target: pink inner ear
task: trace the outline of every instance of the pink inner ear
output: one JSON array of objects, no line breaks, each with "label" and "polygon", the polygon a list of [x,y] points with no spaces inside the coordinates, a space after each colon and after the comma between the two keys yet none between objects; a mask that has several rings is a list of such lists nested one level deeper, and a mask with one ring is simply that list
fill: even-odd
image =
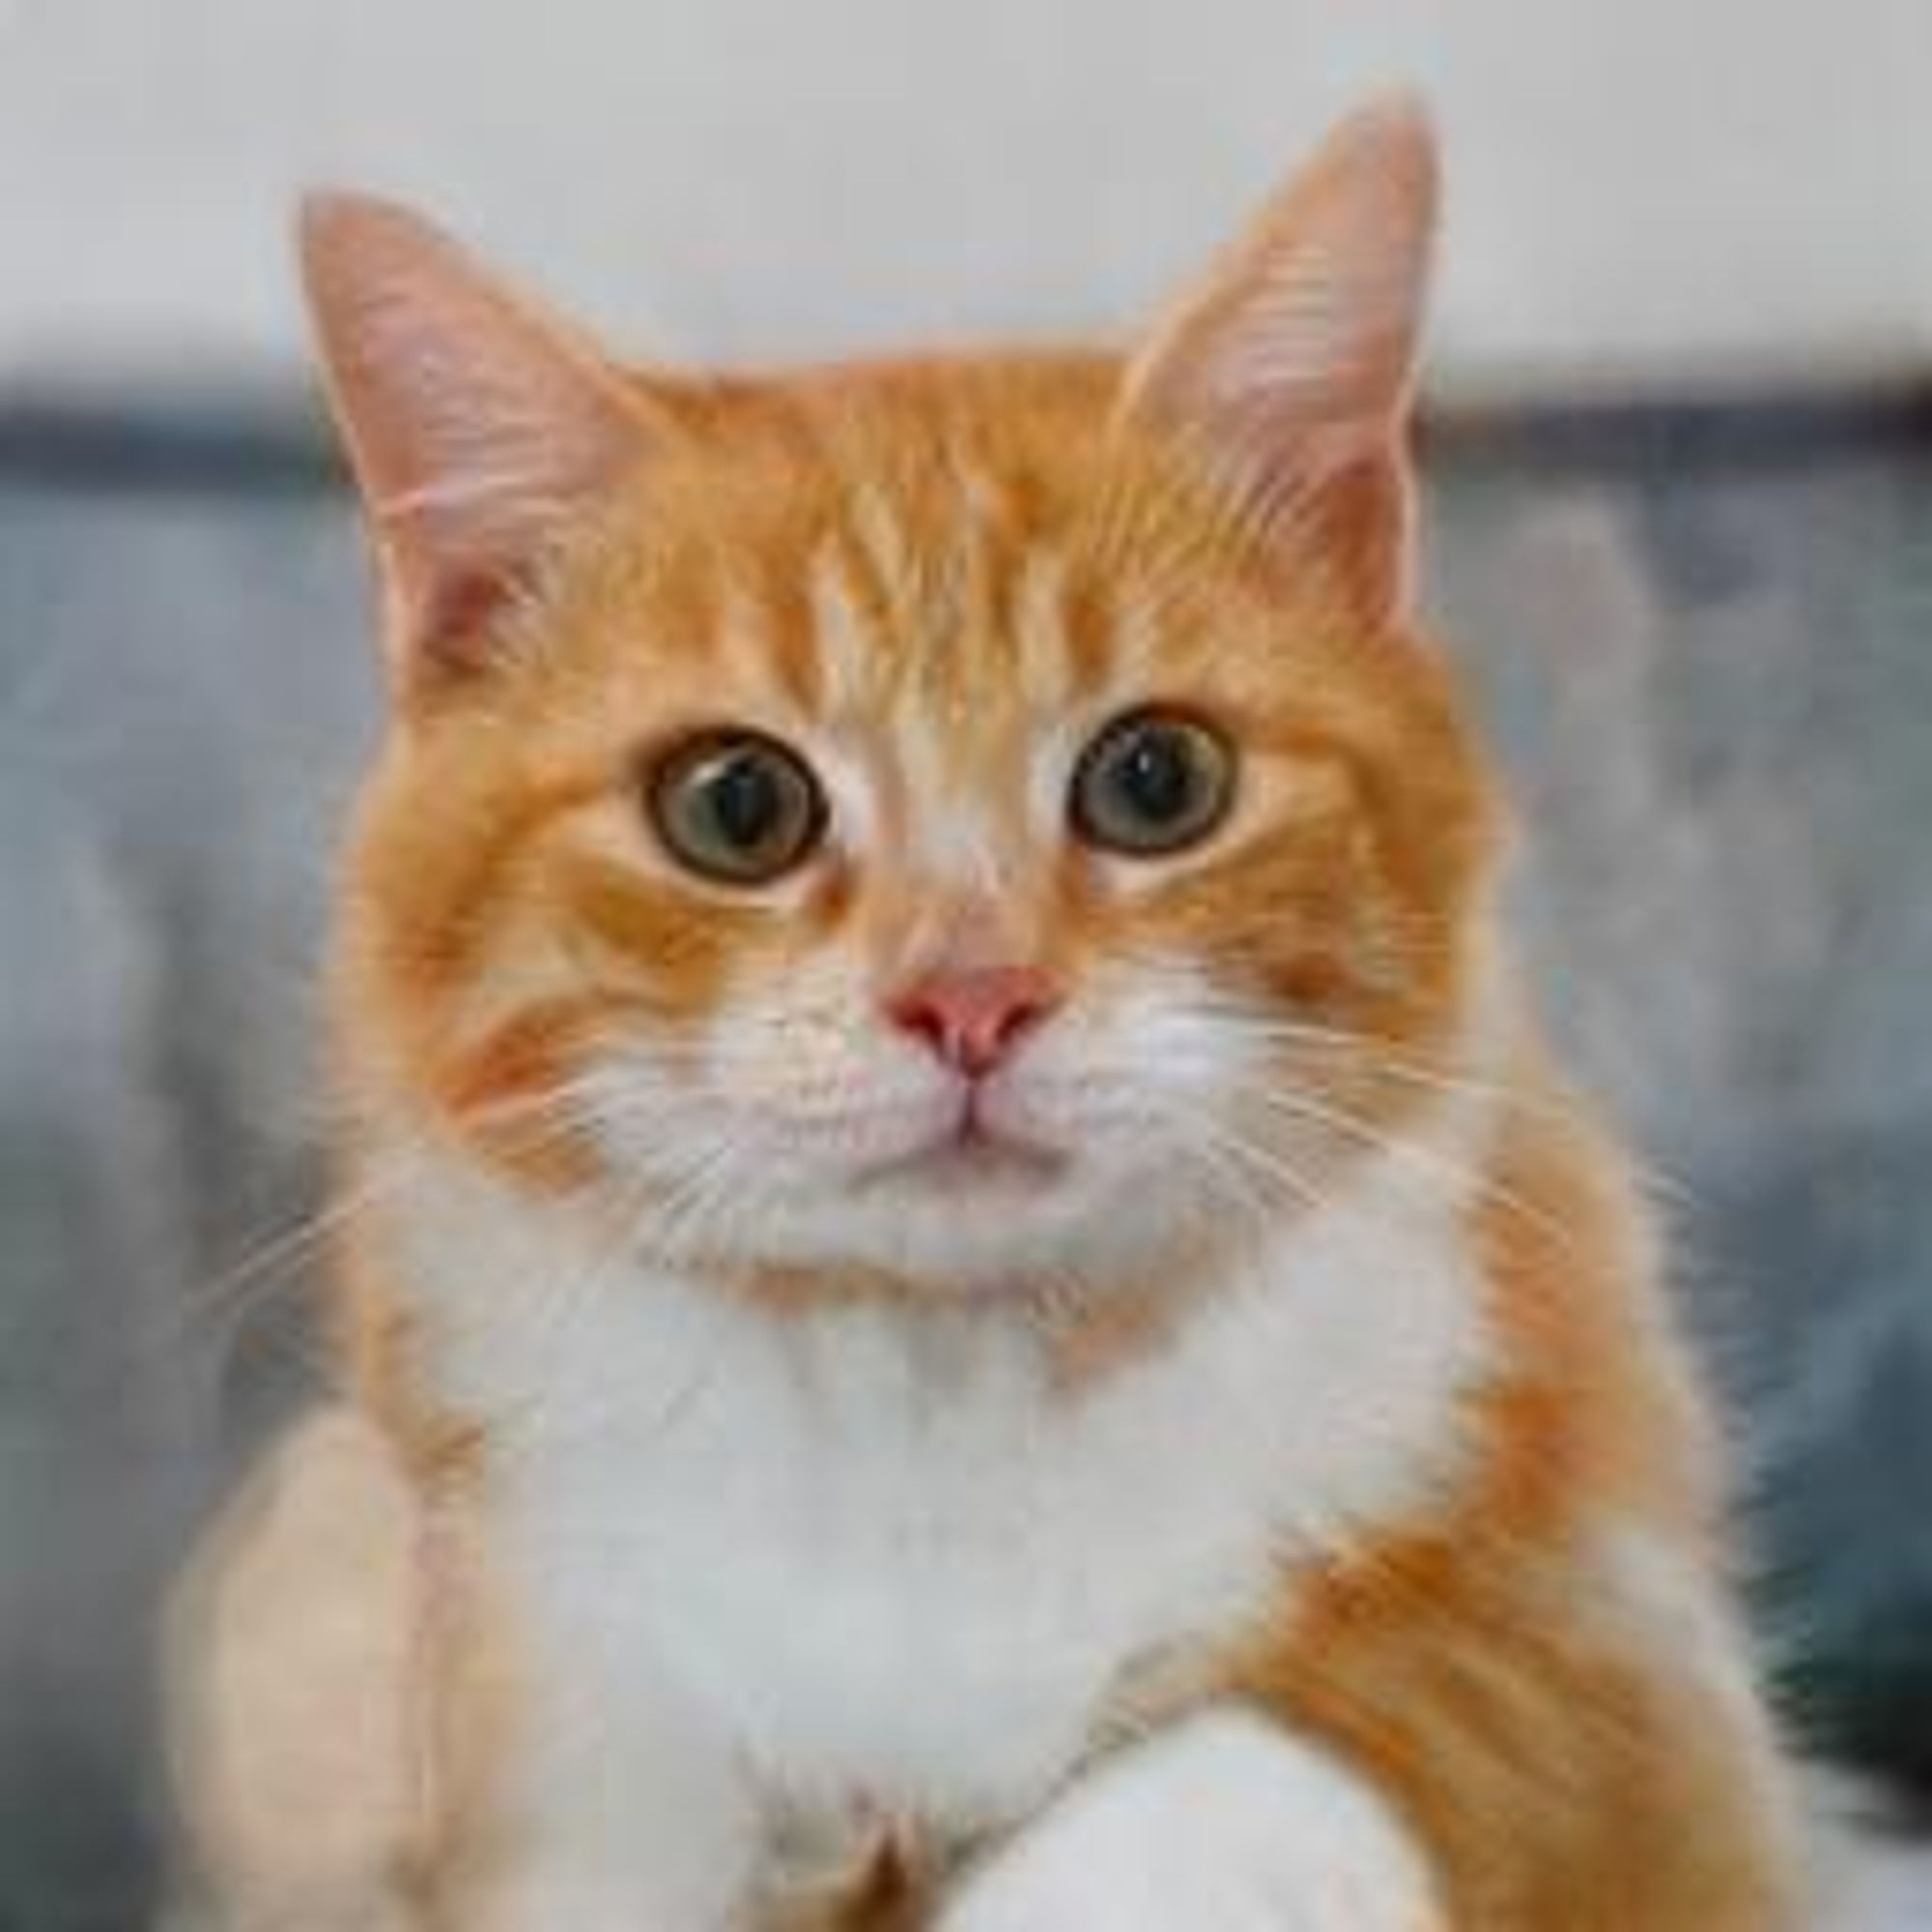
[{"label": "pink inner ear", "polygon": [[489,636],[492,624],[511,598],[511,588],[499,572],[479,566],[448,570],[426,584],[415,611],[409,620],[414,639],[413,648],[440,669],[460,675],[476,674],[488,668],[493,654]]}]

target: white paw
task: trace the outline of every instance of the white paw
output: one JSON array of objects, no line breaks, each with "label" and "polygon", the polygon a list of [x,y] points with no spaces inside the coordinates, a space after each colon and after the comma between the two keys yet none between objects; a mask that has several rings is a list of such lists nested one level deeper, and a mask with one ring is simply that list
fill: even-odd
[{"label": "white paw", "polygon": [[941,1919],[941,1932],[1446,1932],[1447,1921],[1425,1858],[1384,1801],[1343,1765],[1257,1717],[1230,1711],[1206,1714],[1111,1762],[1071,1792],[977,1875]]}]

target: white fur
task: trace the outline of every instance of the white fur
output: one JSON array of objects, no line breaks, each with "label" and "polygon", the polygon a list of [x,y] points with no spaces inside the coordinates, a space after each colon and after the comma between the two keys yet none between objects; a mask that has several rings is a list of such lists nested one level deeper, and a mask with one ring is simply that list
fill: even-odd
[{"label": "white fur", "polygon": [[1392,1810],[1366,1783],[1332,1758],[1249,1714],[1210,1710],[1130,1752],[1088,1779],[991,1863],[941,1920],[941,1932],[1438,1932],[1447,1925],[1426,1861]]},{"label": "white fur", "polygon": [[[499,1553],[533,1644],[536,1690],[525,1799],[534,1839],[553,1848],[566,1918],[530,1906],[526,1922],[596,1926],[581,1899],[588,1882],[685,1931],[724,1919],[724,1900],[665,1890],[667,1871],[741,1874],[776,1815],[901,1814],[959,1834],[1028,1815],[1065,1779],[1135,1674],[1284,1605],[1296,1567],[1418,1507],[1459,1468],[1458,1399],[1489,1362],[1479,1283],[1462,1239],[1460,1189],[1394,1155],[1373,1159],[1326,1208],[1290,1220],[1158,1348],[1074,1392],[1056,1385],[1037,1329],[997,1296],[781,1317],[639,1265],[576,1211],[534,1206],[450,1157],[400,1219],[399,1277],[418,1291],[442,1394],[492,1423]],[[1440,1154],[1466,1160],[1474,1127],[1461,1106]],[[1318,1806],[1310,1845],[1334,1822]]]}]

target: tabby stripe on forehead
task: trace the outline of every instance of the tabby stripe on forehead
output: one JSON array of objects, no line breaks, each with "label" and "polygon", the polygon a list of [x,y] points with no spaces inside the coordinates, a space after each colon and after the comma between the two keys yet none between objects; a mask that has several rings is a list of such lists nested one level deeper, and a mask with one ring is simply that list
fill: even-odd
[{"label": "tabby stripe on forehead", "polygon": [[1024,672],[1040,709],[1062,713],[1074,697],[1075,670],[1068,608],[1069,571],[1065,556],[1042,547],[1033,547],[1023,554],[1016,576],[1010,619]]},{"label": "tabby stripe on forehead", "polygon": [[721,624],[720,592],[730,577],[722,557],[701,547],[686,551],[661,550],[650,557],[647,584],[655,620],[650,633],[650,648],[709,657]]},{"label": "tabby stripe on forehead", "polygon": [[722,679],[752,691],[776,689],[788,701],[810,710],[820,693],[810,625],[787,623],[786,596],[776,580],[753,587],[740,576],[726,575],[720,588],[714,646]]},{"label": "tabby stripe on forehead", "polygon": [[852,490],[849,508],[849,533],[852,540],[851,561],[864,569],[878,605],[888,610],[908,608],[918,603],[924,583],[920,546],[911,540],[895,513],[888,493],[875,481],[860,481]]},{"label": "tabby stripe on forehead", "polygon": [[963,636],[997,651],[1000,640],[1014,639],[1012,619],[1017,579],[1025,561],[1027,535],[1015,515],[1015,494],[995,477],[955,454],[952,466],[960,505],[956,573],[958,595],[955,620]]},{"label": "tabby stripe on forehead", "polygon": [[1070,566],[1064,573],[1057,600],[1061,640],[1065,656],[1066,698],[1068,702],[1082,690],[1094,691],[1103,685],[1110,663],[1117,653],[1116,628],[1118,600],[1105,578],[1089,565],[1077,568]]},{"label": "tabby stripe on forehead", "polygon": [[808,601],[822,676],[821,708],[829,714],[857,708],[864,700],[870,671],[874,675],[886,634],[886,611],[877,584],[855,581],[849,542],[836,531],[820,542],[809,565]]}]

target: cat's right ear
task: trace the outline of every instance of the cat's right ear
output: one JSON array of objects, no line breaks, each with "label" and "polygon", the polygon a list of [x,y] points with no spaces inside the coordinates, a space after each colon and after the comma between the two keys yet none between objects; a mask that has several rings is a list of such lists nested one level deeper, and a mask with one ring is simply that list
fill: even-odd
[{"label": "cat's right ear", "polygon": [[331,401],[363,501],[382,575],[392,678],[406,696],[487,668],[509,606],[534,589],[556,545],[641,458],[650,432],[640,403],[612,365],[562,325],[498,284],[450,240],[406,210],[367,197],[327,194],[306,200],[300,223],[301,264]]}]

